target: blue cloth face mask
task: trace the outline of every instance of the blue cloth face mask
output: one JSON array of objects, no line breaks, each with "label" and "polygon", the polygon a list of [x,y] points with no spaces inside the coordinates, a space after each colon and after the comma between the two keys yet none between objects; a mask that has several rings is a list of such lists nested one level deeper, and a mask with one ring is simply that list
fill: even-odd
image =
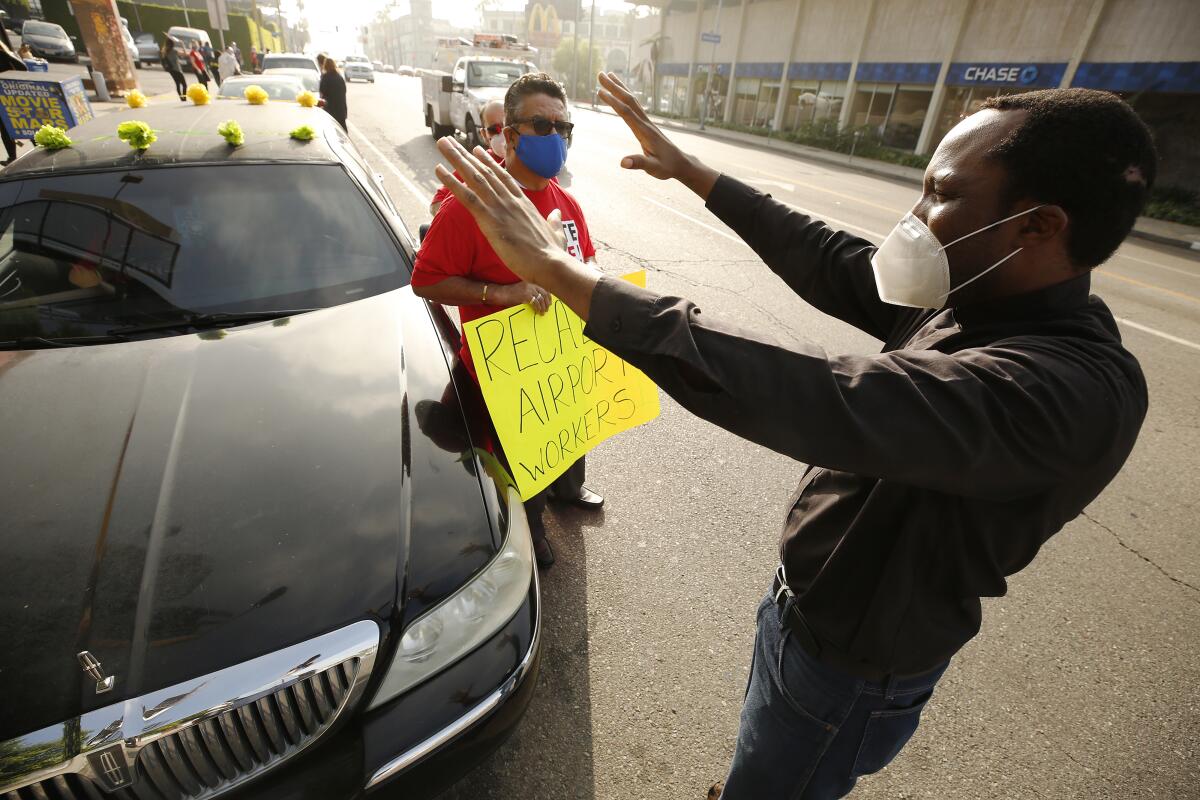
[{"label": "blue cloth face mask", "polygon": [[516,145],[516,154],[520,161],[537,175],[549,179],[558,175],[566,161],[567,149],[565,140],[557,132],[542,136],[520,134]]}]

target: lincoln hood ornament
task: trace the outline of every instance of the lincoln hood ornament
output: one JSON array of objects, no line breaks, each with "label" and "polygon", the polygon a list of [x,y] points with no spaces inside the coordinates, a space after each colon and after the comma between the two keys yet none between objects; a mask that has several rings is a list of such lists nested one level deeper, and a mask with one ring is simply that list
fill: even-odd
[{"label": "lincoln hood ornament", "polygon": [[77,658],[84,672],[95,681],[95,693],[100,694],[110,691],[113,687],[115,682],[115,676],[104,676],[99,660],[89,652],[85,650],[77,654]]}]

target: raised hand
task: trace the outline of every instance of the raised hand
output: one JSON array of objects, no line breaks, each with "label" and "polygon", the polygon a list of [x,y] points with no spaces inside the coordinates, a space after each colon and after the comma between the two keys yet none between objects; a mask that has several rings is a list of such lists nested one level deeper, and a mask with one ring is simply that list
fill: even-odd
[{"label": "raised hand", "polygon": [[638,101],[614,73],[599,73],[598,77],[601,87],[599,97],[615,111],[629,127],[642,148],[642,153],[627,156],[621,160],[621,167],[628,169],[639,169],[660,180],[678,179],[702,197],[706,197],[719,174],[680,150],[650,119]]}]

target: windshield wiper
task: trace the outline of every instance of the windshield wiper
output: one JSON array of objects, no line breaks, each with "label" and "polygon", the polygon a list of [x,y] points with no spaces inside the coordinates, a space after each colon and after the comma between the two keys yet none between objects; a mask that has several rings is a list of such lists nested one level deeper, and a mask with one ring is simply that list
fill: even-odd
[{"label": "windshield wiper", "polygon": [[110,336],[126,336],[134,334],[164,330],[203,330],[230,326],[258,321],[272,320],[302,314],[316,309],[310,308],[296,309],[238,312],[222,312],[198,314],[187,314],[177,319],[118,327],[107,331]]},{"label": "windshield wiper", "polygon": [[86,345],[103,344],[129,341],[128,337],[111,332],[105,335],[57,337],[48,337],[32,336],[0,341],[0,350],[24,350],[62,348]]}]

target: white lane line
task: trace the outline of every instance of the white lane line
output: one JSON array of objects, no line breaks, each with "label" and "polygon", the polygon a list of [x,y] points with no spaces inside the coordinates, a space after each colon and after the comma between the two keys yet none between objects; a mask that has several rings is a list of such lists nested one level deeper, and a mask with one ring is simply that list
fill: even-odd
[{"label": "white lane line", "polygon": [[352,124],[355,134],[378,158],[401,182],[405,187],[424,207],[428,207],[432,194],[422,190],[396,167],[386,155],[381,151],[366,137],[358,126]]},{"label": "white lane line", "polygon": [[1117,257],[1181,274],[1196,279],[1200,279],[1200,272],[1192,271],[1153,262],[1122,253],[1118,252]]},{"label": "white lane line", "polygon": [[1193,342],[1158,330],[1124,318],[1114,316],[1115,320],[1122,324],[1135,329],[1164,339],[1180,345],[1200,351],[1200,343]]},{"label": "white lane line", "polygon": [[707,224],[654,199],[646,197],[647,201],[682,218],[736,243],[745,245],[745,242],[737,236]]},{"label": "white lane line", "polygon": [[[885,239],[885,235],[862,227],[857,225],[790,204],[784,204],[815,219],[841,227],[853,229],[867,234],[879,240]],[[645,197],[647,201],[708,230],[730,240],[738,243],[745,244],[742,239],[730,233],[723,231],[651,198]]]}]

